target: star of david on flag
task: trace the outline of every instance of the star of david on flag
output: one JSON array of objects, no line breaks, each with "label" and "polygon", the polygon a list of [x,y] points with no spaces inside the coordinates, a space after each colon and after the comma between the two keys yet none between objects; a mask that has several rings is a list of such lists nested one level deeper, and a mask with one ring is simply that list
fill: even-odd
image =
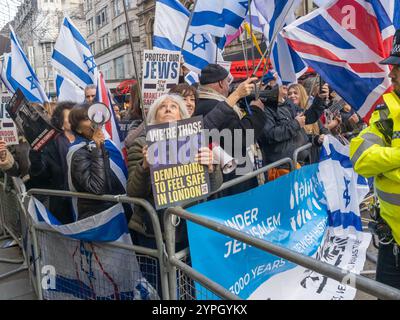
[{"label": "star of david on flag", "polygon": [[[194,51],[198,48],[200,48],[204,50],[206,50],[206,46],[209,42],[205,37],[203,34],[198,36],[198,35],[193,34],[187,41],[191,44],[192,44],[192,50]],[[202,39],[202,41],[200,42],[196,42],[196,37],[201,37]]]},{"label": "star of david on flag", "polygon": [[36,75],[19,42],[14,30],[10,26],[11,54],[6,65],[4,65],[6,69],[5,75],[7,86],[10,85],[11,92],[16,92],[19,88],[29,102],[42,103],[47,102],[48,98],[44,90],[40,84]]}]

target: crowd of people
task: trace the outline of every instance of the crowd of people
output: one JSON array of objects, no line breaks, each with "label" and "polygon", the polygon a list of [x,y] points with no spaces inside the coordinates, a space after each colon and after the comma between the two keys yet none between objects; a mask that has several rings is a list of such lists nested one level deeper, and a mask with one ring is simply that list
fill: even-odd
[{"label": "crowd of people", "polygon": [[[20,144],[6,148],[5,142],[0,141],[0,169],[9,176],[20,177],[28,188],[39,188],[114,195],[123,194],[133,197],[143,198],[153,203],[145,130],[145,125],[167,123],[202,115],[205,129],[216,130],[243,131],[241,135],[232,134],[231,144],[240,147],[243,156],[242,161],[238,160],[238,168],[244,167],[249,158],[252,165],[241,171],[241,175],[286,157],[292,158],[294,150],[310,142],[313,147],[300,153],[297,166],[318,162],[320,148],[327,133],[333,134],[346,141],[365,126],[358,114],[325,84],[321,85],[319,77],[314,75],[288,86],[278,84],[276,73],[269,72],[260,80],[255,77],[236,82],[226,69],[216,64],[210,64],[202,70],[198,84],[192,86],[184,82],[177,85],[167,94],[157,99],[149,109],[143,111],[140,105],[137,83],[131,86],[128,108],[115,105],[114,110],[117,120],[129,123],[129,131],[124,142],[126,147],[128,176],[126,181],[121,180],[112,168],[111,149],[103,147],[106,140],[102,128],[95,128],[89,118],[88,111],[96,96],[96,86],[88,86],[85,90],[85,102],[79,104],[63,101],[46,106],[39,106],[50,122],[60,133],[40,151],[32,150],[23,135],[19,136]],[[69,199],[50,198],[44,200],[50,211],[64,224],[73,222],[76,218],[71,212],[78,211],[80,220],[110,208],[114,203],[101,203],[91,200],[79,199],[75,209]],[[212,190],[216,190],[225,182],[238,177],[238,170],[223,175],[220,165],[213,160],[213,152],[208,148],[201,148],[196,157],[197,162],[208,167]],[[237,185],[223,192],[219,196],[231,195],[248,190],[289,172],[289,167],[282,166]],[[130,209],[126,212],[132,229],[145,238],[141,243],[152,237],[152,228],[145,214],[139,208],[133,217]],[[253,130],[254,141],[246,141],[246,130]],[[228,141],[220,141],[222,149]],[[259,91],[258,97],[253,93]]]},{"label": "crowd of people", "polygon": [[[196,116],[202,116],[205,129],[232,132],[231,144],[239,147],[243,156],[237,164],[242,170],[239,175],[237,169],[224,175],[219,164],[215,162],[212,150],[208,147],[199,148],[195,160],[207,168],[210,179],[210,190],[215,191],[225,182],[286,157],[292,158],[294,150],[310,142],[313,146],[299,155],[297,168],[309,163],[318,162],[320,148],[327,133],[339,136],[345,141],[364,125],[360,117],[329,88],[328,84],[320,85],[320,78],[314,75],[289,86],[279,85],[276,73],[272,78],[270,72],[260,80],[255,77],[234,82],[229,72],[218,64],[210,64],[202,70],[198,84],[192,86],[186,83],[180,83],[155,101],[150,108],[145,110],[141,108],[137,84],[131,86],[128,108],[116,105],[113,109],[117,120],[129,123],[129,131],[124,142],[127,152],[126,167],[119,172],[115,168],[119,161],[116,157],[115,149],[100,127],[95,127],[89,118],[88,109],[95,102],[96,86],[90,86],[85,89],[85,102],[78,104],[64,100],[44,107],[38,105],[59,134],[40,151],[33,150],[22,134],[18,145],[7,147],[4,141],[0,141],[0,170],[10,176],[21,178],[27,188],[36,188],[82,192],[98,195],[117,195],[126,194],[131,197],[142,198],[154,204],[148,150],[146,143],[146,125],[168,123]],[[111,208],[116,203],[79,198],[75,203],[70,198],[48,197],[38,197],[63,225],[90,217]],[[155,248],[154,231],[150,218],[143,208],[135,206],[133,215],[132,206],[124,205],[125,212],[133,242],[138,245]],[[221,197],[246,191],[289,172],[289,168],[284,165],[225,190],[212,197]],[[177,233],[177,248],[187,247],[186,227],[183,222]],[[246,130],[253,130],[252,141],[247,140]],[[158,213],[163,230],[163,210],[159,210]],[[229,141],[219,141],[221,148]],[[125,180],[120,173],[127,169]],[[237,135],[237,130],[243,134]],[[251,166],[246,166],[250,160]]]}]

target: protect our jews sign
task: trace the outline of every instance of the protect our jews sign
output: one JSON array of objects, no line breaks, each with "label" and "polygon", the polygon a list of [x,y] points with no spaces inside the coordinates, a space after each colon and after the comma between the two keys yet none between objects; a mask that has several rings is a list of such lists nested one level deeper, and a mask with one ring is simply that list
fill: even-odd
[{"label": "protect our jews sign", "polygon": [[166,93],[178,83],[179,79],[181,55],[179,51],[155,50],[144,50],[143,57],[143,68],[142,85],[143,103],[145,108],[148,108],[157,98]]}]

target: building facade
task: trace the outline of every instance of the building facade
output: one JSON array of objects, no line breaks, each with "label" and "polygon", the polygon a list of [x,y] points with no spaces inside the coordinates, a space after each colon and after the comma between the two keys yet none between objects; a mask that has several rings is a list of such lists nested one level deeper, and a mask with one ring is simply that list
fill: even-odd
[{"label": "building facade", "polygon": [[11,24],[14,29],[21,44],[45,91],[54,96],[56,91],[55,84],[55,73],[51,63],[51,58],[55,42],[57,39],[64,16],[68,15],[83,35],[86,35],[86,26],[83,11],[83,0],[24,0],[19,7],[16,15]]},{"label": "building facade", "polygon": [[[106,81],[109,88],[113,89],[121,82],[128,79],[136,78],[136,73],[134,67],[125,14],[122,0],[84,0],[84,10],[87,33],[87,42],[90,46],[94,55],[96,62]],[[137,14],[138,8],[136,0],[125,0],[129,21],[129,25],[132,35],[134,49],[139,70],[141,67],[140,61],[142,49],[139,36],[140,32]]]}]

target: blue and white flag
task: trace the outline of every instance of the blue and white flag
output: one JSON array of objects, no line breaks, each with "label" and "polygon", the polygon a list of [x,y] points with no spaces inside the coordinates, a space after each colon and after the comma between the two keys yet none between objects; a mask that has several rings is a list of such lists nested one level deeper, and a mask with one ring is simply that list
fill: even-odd
[{"label": "blue and white flag", "polygon": [[11,57],[7,65],[6,78],[13,91],[21,90],[28,101],[31,102],[41,103],[48,102],[48,98],[39,81],[22,48],[12,27],[10,27],[11,53]]},{"label": "blue and white flag", "polygon": [[[296,83],[298,78],[307,71],[307,66],[295,51],[288,45],[286,41],[279,33],[284,27],[294,21],[295,21],[295,11],[301,3],[301,0],[253,0],[251,4],[251,21],[255,26],[255,30],[262,30],[268,46],[272,40],[274,35],[278,33],[273,46],[271,57],[271,61],[275,69],[278,73],[284,84]],[[250,21],[249,16],[246,21]]]},{"label": "blue and white flag", "polygon": [[330,135],[326,136],[323,144],[319,166],[319,179],[323,182],[326,194],[327,206],[329,217],[328,224],[333,230],[336,235],[345,235],[362,231],[362,226],[359,206],[369,191],[368,180],[355,172],[349,156],[349,145],[342,145],[337,139]]},{"label": "blue and white flag", "polygon": [[[207,202],[188,208],[188,211],[254,237],[286,248],[357,274],[363,269],[366,257],[366,252],[372,236],[367,233],[362,233],[363,237],[339,237],[334,235],[328,227],[329,215],[327,210],[324,186],[318,178],[318,163],[301,168],[264,185],[240,194]],[[194,223],[187,222],[192,266],[196,270],[243,299],[255,299],[259,300],[276,299],[316,300],[353,299],[356,293],[354,288],[297,265],[296,264]],[[209,293],[196,282],[196,299],[211,299]]]},{"label": "blue and white flag", "polygon": [[43,222],[63,235],[74,239],[91,242],[120,242],[128,244],[132,244],[125,215],[123,206],[118,204],[102,212],[84,219],[63,226],[52,213],[38,200],[34,197],[31,197],[29,204],[29,212],[36,223]]},{"label": "blue and white flag", "polygon": [[388,14],[388,15],[392,21],[394,26],[396,30],[400,29],[400,0],[380,0],[380,1]]},{"label": "blue and white flag", "polygon": [[8,82],[7,77],[7,69],[10,65],[11,68],[11,53],[5,53],[4,56],[2,64],[1,69],[0,77],[5,86],[10,93],[14,94],[15,92],[10,83]]},{"label": "blue and white flag", "polygon": [[[188,24],[190,13],[178,0],[157,0],[156,5],[153,44],[154,48],[176,51],[180,51],[185,33],[185,28]],[[191,70],[198,73],[207,65],[216,61],[223,61],[221,53],[217,48],[214,39],[207,33],[195,34],[188,32],[184,44],[182,52],[186,66]]]},{"label": "blue and white flag", "polygon": [[60,73],[74,82],[79,86],[83,88],[91,84],[97,84],[98,70],[93,54],[85,39],[69,18],[65,17],[57,40],[55,44],[52,59],[52,63],[55,69],[59,71]]},{"label": "blue and white flag", "polygon": [[189,85],[193,85],[197,83],[199,83],[199,75],[196,73],[192,71],[190,72],[185,76],[185,80]]},{"label": "blue and white flag", "polygon": [[56,90],[57,100],[60,101],[71,101],[77,103],[83,103],[85,99],[84,90],[79,87],[73,82],[67,78],[64,77],[59,74],[56,74]]},{"label": "blue and white flag", "polygon": [[228,35],[234,34],[238,30],[247,14],[248,8],[248,0],[216,0],[212,1],[206,0],[198,0],[193,13],[193,16],[190,27],[190,32],[197,34],[208,33],[216,37],[222,38]]}]

